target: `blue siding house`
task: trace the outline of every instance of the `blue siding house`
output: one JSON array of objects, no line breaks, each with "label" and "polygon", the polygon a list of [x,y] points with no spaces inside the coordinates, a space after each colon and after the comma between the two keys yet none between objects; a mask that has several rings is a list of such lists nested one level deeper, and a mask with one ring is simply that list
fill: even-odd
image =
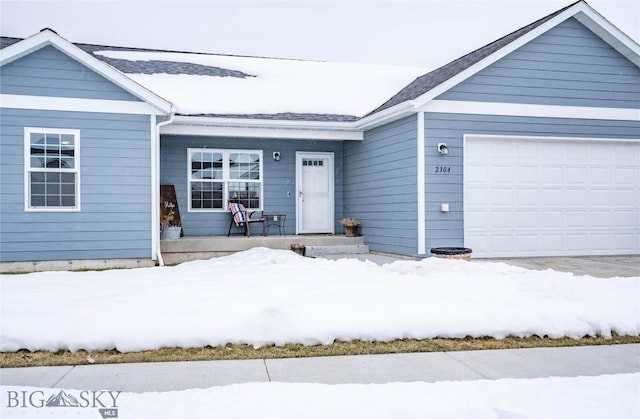
[{"label": "blue siding house", "polygon": [[[285,216],[287,234],[341,234],[341,217],[357,217],[366,244],[374,251],[414,256],[427,255],[432,247],[470,247],[475,257],[640,254],[640,46],[581,0],[429,73],[397,68],[402,77],[388,78],[363,67],[327,67],[333,64],[159,51],[70,43],[49,28],[27,39],[1,38],[0,63],[0,263],[4,270],[28,270],[35,262],[62,269],[67,265],[123,266],[161,261],[159,226],[161,209],[160,185],[173,185],[185,237],[216,236],[225,241],[229,225],[228,200],[239,199],[252,209]],[[354,81],[366,77],[380,81],[381,89],[356,90],[364,83],[346,83],[348,72]],[[280,70],[284,84],[267,86],[263,74]],[[344,74],[345,80],[323,80],[318,74]],[[311,87],[298,80],[307,73],[316,85]]]}]

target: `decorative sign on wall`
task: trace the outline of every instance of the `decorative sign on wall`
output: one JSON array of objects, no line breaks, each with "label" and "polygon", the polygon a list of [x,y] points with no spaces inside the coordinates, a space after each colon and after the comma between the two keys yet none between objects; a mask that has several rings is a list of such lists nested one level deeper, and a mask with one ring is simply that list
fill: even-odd
[{"label": "decorative sign on wall", "polygon": [[[174,185],[160,185],[160,220],[166,220],[170,219],[170,225],[175,226],[182,226],[182,223]],[[183,236],[185,232],[181,231],[181,236]]]}]

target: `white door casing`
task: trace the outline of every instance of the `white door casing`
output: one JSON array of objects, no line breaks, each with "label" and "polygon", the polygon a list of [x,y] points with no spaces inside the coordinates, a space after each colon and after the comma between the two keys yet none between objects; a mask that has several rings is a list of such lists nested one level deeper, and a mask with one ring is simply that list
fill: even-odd
[{"label": "white door casing", "polygon": [[473,249],[474,257],[600,255],[640,253],[640,141],[587,139],[484,136],[466,135],[464,153],[464,245]]},{"label": "white door casing", "polygon": [[298,234],[319,233],[334,233],[334,154],[329,152],[296,152],[296,191],[297,201],[296,210],[297,218],[296,229]]}]

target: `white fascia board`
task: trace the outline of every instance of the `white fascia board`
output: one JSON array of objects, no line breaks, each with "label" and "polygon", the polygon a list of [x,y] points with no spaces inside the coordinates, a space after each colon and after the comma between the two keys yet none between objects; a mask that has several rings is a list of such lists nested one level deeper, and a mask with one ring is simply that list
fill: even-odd
[{"label": "white fascia board", "polygon": [[362,130],[368,130],[405,117],[417,112],[413,101],[406,101],[361,119],[355,122],[355,128]]},{"label": "white fascia board", "polygon": [[186,116],[176,115],[173,121],[177,124],[188,125],[215,126],[244,127],[250,126],[255,127],[280,128],[285,129],[289,128],[296,129],[327,129],[334,130],[353,131],[356,129],[355,122],[321,121],[289,120],[268,119],[240,118],[211,117],[199,116]]},{"label": "white fascia board", "polygon": [[0,94],[0,107],[5,108],[60,111],[87,112],[124,114],[158,115],[164,115],[164,113],[146,102],[76,98],[37,96],[22,95]]},{"label": "white fascia board", "polygon": [[[414,100],[415,106],[420,109],[424,104],[440,95],[506,56],[559,24],[570,18],[580,14],[582,11],[582,16],[595,16],[595,12],[585,3],[581,2],[576,4],[538,27],[534,29],[492,54],[434,88]],[[619,35],[622,32],[618,31]],[[613,25],[608,24],[614,28]]]},{"label": "white fascia board", "polygon": [[611,108],[591,107],[525,104],[513,103],[477,102],[439,100],[432,100],[418,109],[423,112],[438,113],[467,114],[504,116],[539,117],[552,118],[564,118],[633,121],[640,121],[640,109],[622,108]]},{"label": "white fascia board", "polygon": [[127,77],[118,70],[92,56],[52,31],[47,29],[21,41],[19,41],[1,50],[0,51],[0,67],[47,46],[52,46],[59,50],[73,59],[86,66],[115,84],[151,105],[164,114],[169,114],[172,110],[173,105],[169,102]]},{"label": "white fascia board", "polygon": [[295,127],[280,127],[276,125],[247,125],[243,126],[239,125],[196,125],[176,123],[161,127],[160,133],[164,135],[212,136],[221,137],[271,138],[276,139],[298,139],[321,140],[353,140],[357,141],[362,140],[364,136],[363,132],[355,130],[333,129],[326,128],[322,129],[318,127],[314,128]]}]

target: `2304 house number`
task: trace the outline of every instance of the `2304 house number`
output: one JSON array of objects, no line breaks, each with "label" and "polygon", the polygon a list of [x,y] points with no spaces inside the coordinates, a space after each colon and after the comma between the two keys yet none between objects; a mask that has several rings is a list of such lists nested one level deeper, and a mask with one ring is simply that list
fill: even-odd
[{"label": "2304 house number", "polygon": [[435,169],[435,173],[450,173],[451,171],[451,167],[447,166],[436,166]]}]

